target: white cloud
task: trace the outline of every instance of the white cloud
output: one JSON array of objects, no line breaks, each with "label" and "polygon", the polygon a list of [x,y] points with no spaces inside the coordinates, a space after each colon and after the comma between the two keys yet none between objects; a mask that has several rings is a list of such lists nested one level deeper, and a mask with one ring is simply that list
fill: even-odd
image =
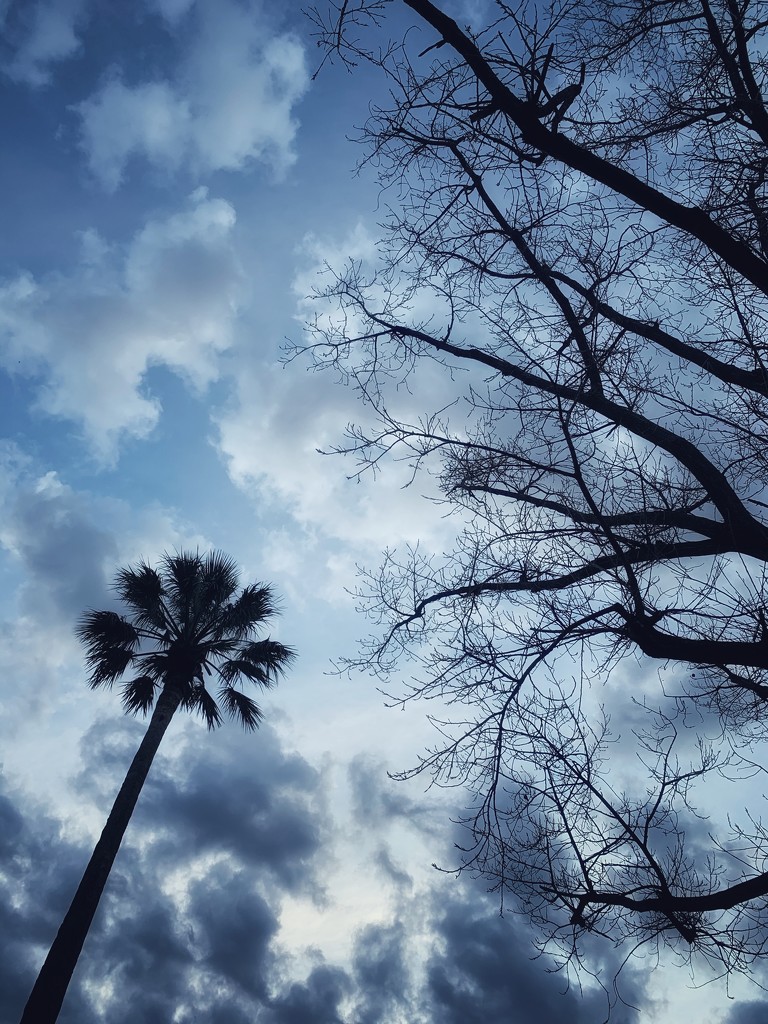
[{"label": "white cloud", "polygon": [[[253,496],[260,508],[269,502],[291,513],[269,547],[270,569],[284,574],[284,588],[293,573],[299,587],[290,600],[299,601],[312,566],[312,592],[338,603],[342,588],[354,584],[355,561],[378,561],[383,548],[418,544],[429,550],[442,550],[459,528],[458,518],[447,520],[428,498],[440,497],[436,478],[423,471],[415,477],[406,452],[395,453],[358,477],[359,463],[355,455],[345,457],[320,454],[344,443],[346,426],[351,422],[373,426],[372,415],[351,388],[336,386],[332,373],[309,373],[309,361],[298,358],[284,367],[276,364],[247,366],[238,373],[236,401],[217,418],[219,433],[217,445],[234,485]],[[300,320],[334,317],[327,305],[314,303],[306,297],[323,281],[324,267],[340,268],[348,258],[370,265],[375,261],[375,243],[361,224],[337,243],[305,238],[293,285]],[[430,408],[448,404],[455,395],[455,384],[442,368],[427,360],[409,375],[408,387],[394,390],[387,400],[391,416],[414,422]]]},{"label": "white cloud", "polygon": [[387,544],[415,542],[420,538],[433,537],[441,522],[438,513],[422,496],[430,487],[430,479],[422,477],[414,487],[407,487],[412,474],[405,464],[390,463],[382,468],[374,482],[370,473],[359,480],[349,476],[357,469],[354,460],[320,455],[317,449],[327,449],[343,440],[344,428],[352,416],[361,419],[352,394],[334,387],[330,376],[309,375],[296,364],[285,368],[274,365],[238,375],[239,404],[219,417],[219,450],[225,459],[232,482],[244,490],[266,497],[286,507],[301,526],[360,548],[380,549]]},{"label": "white cloud", "polygon": [[172,174],[183,166],[202,176],[216,170],[241,170],[254,160],[265,162],[279,176],[294,161],[293,144],[298,125],[292,112],[309,83],[301,43],[287,35],[269,35],[255,9],[226,0],[199,2],[193,6],[167,1],[159,5],[162,13],[172,24],[187,16],[192,39],[185,56],[170,78],[127,85],[119,72],[114,72],[99,90],[76,108],[81,118],[81,139],[91,170],[107,190],[119,187],[131,157],[141,157],[163,172]]},{"label": "white cloud", "polygon": [[131,88],[125,85],[118,76],[104,83],[97,95],[81,104],[78,109],[83,119],[83,138],[91,169],[108,190],[113,191],[120,185],[125,164],[132,154],[143,154],[150,163],[175,171],[185,157],[189,139],[191,116],[188,103],[177,97],[168,82],[145,83]]},{"label": "white cloud", "polygon": [[[12,57],[5,63],[4,70],[12,78],[35,87],[45,86],[51,80],[51,65],[71,57],[79,51],[81,45],[77,33],[85,8],[85,0],[40,0],[35,4],[28,4],[17,29],[10,33],[6,30],[6,39],[12,47]],[[0,11],[0,28],[2,28],[2,11]]]},{"label": "white cloud", "polygon": [[46,413],[79,422],[94,453],[105,462],[114,458],[121,436],[146,437],[162,412],[158,399],[146,391],[145,377],[151,366],[165,365],[199,390],[218,377],[218,355],[231,344],[234,321],[244,293],[244,278],[231,240],[236,216],[231,205],[198,189],[182,212],[149,221],[125,248],[109,245],[94,232],[83,234],[81,260],[72,272],[54,274],[36,281],[29,273],[0,284],[0,362],[11,373],[40,375],[37,403]]},{"label": "white cloud", "polygon": [[195,0],[148,0],[148,6],[156,11],[170,23],[174,24],[184,17],[194,5]]}]

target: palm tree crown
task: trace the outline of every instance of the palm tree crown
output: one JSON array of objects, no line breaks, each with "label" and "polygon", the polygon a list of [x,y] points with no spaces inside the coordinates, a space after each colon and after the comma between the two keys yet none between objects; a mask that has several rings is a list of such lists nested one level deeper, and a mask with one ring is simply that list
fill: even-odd
[{"label": "palm tree crown", "polygon": [[[137,674],[122,684],[122,701],[127,712],[148,714],[159,692],[169,691],[180,698],[179,706],[199,712],[211,730],[222,723],[222,709],[247,729],[254,730],[263,716],[259,705],[238,687],[243,679],[262,688],[272,688],[295,656],[294,650],[275,641],[257,637],[263,625],[277,610],[270,586],[259,584],[249,585],[240,590],[237,564],[223,553],[213,551],[204,556],[187,552],[164,555],[156,569],[143,562],[120,570],[115,580],[116,593],[129,612],[125,616],[112,611],[87,611],[76,630],[86,649],[90,687],[111,686],[133,669]],[[218,685],[215,698],[207,686],[211,679]]]}]

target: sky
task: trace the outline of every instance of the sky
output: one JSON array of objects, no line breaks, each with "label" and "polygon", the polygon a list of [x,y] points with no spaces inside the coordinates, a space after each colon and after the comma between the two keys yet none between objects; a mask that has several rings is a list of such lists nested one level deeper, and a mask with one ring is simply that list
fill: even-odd
[{"label": "sky", "polygon": [[[625,955],[603,942],[586,951],[597,979],[566,980],[538,950],[526,920],[500,909],[481,884],[432,867],[451,866],[461,794],[391,781],[387,773],[413,765],[431,737],[424,707],[389,708],[371,678],[332,671],[367,629],[351,597],[357,565],[376,566],[384,548],[416,544],[440,552],[453,529],[429,500],[430,479],[410,483],[406,466],[388,463],[376,479],[356,477],[354,461],[318,453],[342,441],[346,424],[364,415],[352,394],[300,358],[283,362],[285,341],[302,345],[303,325],[318,310],[309,297],[329,266],[373,258],[382,203],[372,169],[355,170],[361,155],[353,134],[384,85],[371,70],[323,66],[299,0],[277,4],[250,0],[0,0],[0,225],[0,762],[0,1024],[15,1023],[142,733],[143,722],[122,715],[117,694],[89,691],[73,628],[84,609],[109,606],[115,569],[174,550],[220,548],[240,563],[244,582],[269,581],[282,599],[276,636],[300,653],[295,667],[266,702],[267,720],[254,737],[229,724],[210,734],[198,720],[174,720],[151,772],[60,1017],[61,1023],[228,1024],[534,1024],[599,1024],[611,1003],[616,1024],[667,1024],[686,1012],[705,1024],[755,1024],[768,1014],[760,988],[690,975],[678,966]],[[418,387],[440,387],[428,372],[402,403],[418,408]],[[477,1],[449,9],[466,20],[484,6]]]}]

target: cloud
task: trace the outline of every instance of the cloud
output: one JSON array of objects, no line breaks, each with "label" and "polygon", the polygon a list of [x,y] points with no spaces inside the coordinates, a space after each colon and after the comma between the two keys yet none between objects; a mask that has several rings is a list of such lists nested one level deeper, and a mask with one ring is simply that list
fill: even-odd
[{"label": "cloud", "polygon": [[54,65],[75,55],[80,50],[81,42],[78,33],[86,13],[86,0],[38,0],[38,3],[12,3],[4,18],[0,7],[0,28],[4,33],[6,44],[10,44],[11,57],[3,62],[3,69],[8,76],[33,87],[41,87],[50,84]]},{"label": "cloud", "polygon": [[[153,767],[136,814],[137,827],[151,831],[154,856],[171,859],[180,845],[189,859],[223,854],[273,875],[284,892],[312,892],[319,884],[310,865],[324,837],[322,776],[301,757],[284,750],[274,730],[265,723],[255,735],[244,733],[233,724],[225,723],[226,739],[222,733],[201,735],[194,727],[175,740],[172,756],[167,754]],[[124,767],[128,764],[144,726],[128,720],[116,728],[114,721],[102,721],[91,727],[82,743],[87,760],[80,778],[80,788],[91,792],[97,779],[103,813],[107,812]]]},{"label": "cloud", "polygon": [[724,1019],[722,1024],[763,1024],[768,1017],[768,1001],[762,1000],[752,1000],[750,1001],[741,1001],[735,1005]]},{"label": "cloud", "polygon": [[145,507],[75,489],[10,442],[0,442],[0,675],[0,711],[5,729],[2,758],[7,773],[20,777],[37,792],[51,799],[66,798],[65,780],[77,765],[77,745],[83,729],[83,714],[113,713],[118,706],[118,695],[104,691],[89,693],[86,685],[82,649],[74,633],[75,622],[87,608],[111,608],[116,600],[111,585],[117,566],[134,563],[142,556],[153,562],[165,550],[212,545],[179,516],[152,502]]},{"label": "cloud", "polygon": [[174,25],[186,15],[194,5],[195,0],[147,0],[148,6],[159,14],[171,24]]},{"label": "cloud", "polygon": [[413,889],[413,878],[406,870],[395,861],[389,848],[386,844],[382,844],[375,856],[375,862],[381,871],[383,876],[395,885],[399,889],[407,891]]},{"label": "cloud", "polygon": [[125,247],[109,245],[93,232],[85,232],[80,261],[72,271],[49,274],[38,280],[26,273],[0,283],[0,361],[9,373],[26,375],[37,381],[37,406],[47,414],[79,422],[93,452],[106,463],[115,458],[119,441],[125,436],[147,437],[161,415],[160,401],[147,390],[146,377],[152,366],[163,365],[200,391],[218,376],[218,357],[232,342],[234,320],[245,293],[244,277],[231,240],[236,216],[230,204],[199,189],[180,212],[148,221]]},{"label": "cloud", "polygon": [[[393,846],[400,855],[417,836],[423,845],[417,856],[442,863],[455,860],[455,843],[465,839],[458,827],[448,828],[446,807],[434,806],[434,792],[422,803],[407,799],[400,786],[393,786],[371,758],[360,756],[351,762],[352,820],[362,827],[356,848],[363,842],[379,847],[375,860],[383,880],[395,882],[387,920],[359,929],[350,960],[355,1004],[352,1019],[430,1024],[436,1020],[450,1024],[537,1024],[541,1021],[568,1019],[574,1024],[594,1024],[605,1019],[610,1007],[612,1024],[639,1024],[652,1005],[645,962],[623,964],[623,954],[601,940],[585,950],[581,970],[554,972],[554,962],[536,946],[540,936],[523,915],[515,913],[513,896],[508,896],[506,916],[500,917],[498,895],[486,891],[483,879],[432,872],[429,877],[393,878],[388,849]],[[464,797],[455,788],[450,791],[454,819]],[[411,854],[409,864],[419,863]]]},{"label": "cloud", "polygon": [[[432,887],[401,893],[388,920],[367,924],[356,934],[349,961],[329,964],[318,949],[301,959],[281,947],[281,906],[296,888],[296,877],[260,845],[273,832],[282,858],[311,877],[322,872],[326,779],[284,747],[268,725],[257,736],[205,734],[190,724],[168,735],[166,749],[159,754],[116,863],[61,1016],[62,1024],[116,1024],[208,1021],[229,1024],[258,1020],[268,1024],[431,1024],[435,1021],[492,1024],[529,1024],[565,1018],[576,1024],[592,1024],[604,1018],[608,1002],[599,988],[564,990],[563,976],[547,974],[547,958],[536,960],[531,933],[518,917],[499,918],[496,903],[468,880],[438,879]],[[5,983],[0,1024],[14,1023],[89,853],[89,844],[64,838],[57,820],[0,781],[0,983]],[[77,816],[94,796],[99,804],[116,787],[143,726],[132,719],[99,722],[84,740]],[[643,1004],[642,976],[628,971],[622,994],[632,1003]],[[638,1011],[618,1002],[611,1019],[618,1024],[639,1024]],[[389,833],[389,821],[367,824],[373,844]],[[608,980],[620,965],[610,951],[599,967]],[[307,818],[310,846],[286,822]],[[734,1016],[733,1024],[752,1020]],[[231,811],[241,808],[241,822]]]},{"label": "cloud", "polygon": [[309,85],[302,45],[291,35],[271,33],[255,5],[225,0],[198,0],[196,4],[165,1],[159,4],[160,12],[179,31],[184,27],[185,53],[170,78],[127,84],[120,70],[113,70],[96,93],[74,108],[81,119],[81,142],[93,175],[111,192],[120,186],[131,158],[141,158],[164,173],[173,174],[182,168],[200,177],[219,170],[241,171],[256,161],[267,164],[279,177],[295,159],[293,146],[298,124],[292,112]]},{"label": "cloud", "polygon": [[389,828],[397,822],[405,822],[421,833],[434,834],[446,819],[445,808],[433,794],[431,799],[414,800],[406,793],[404,785],[389,778],[384,764],[367,753],[352,756],[348,765],[348,774],[351,787],[353,809],[356,820],[363,826],[386,822]]},{"label": "cloud", "polygon": [[[329,595],[353,584],[356,561],[380,560],[382,549],[419,545],[428,552],[450,549],[462,524],[460,515],[445,517],[433,502],[440,499],[438,458],[425,460],[417,477],[414,473],[415,452],[398,444],[373,466],[364,466],[347,431],[351,422],[364,433],[377,434],[380,424],[370,405],[360,400],[359,387],[339,385],[332,369],[312,373],[309,355],[300,352],[286,365],[244,362],[237,378],[235,398],[227,409],[217,415],[217,447],[233,482],[263,508],[265,501],[291,513],[276,541],[280,570],[303,574],[303,586],[320,542],[325,560],[314,586]],[[354,317],[335,310],[332,303],[307,299],[308,294],[328,280],[329,267],[341,268],[347,259],[361,261],[368,271],[376,259],[374,240],[361,224],[339,240],[305,239],[298,257],[299,266],[292,287],[297,299],[297,320],[325,323],[344,316],[348,331],[355,333]],[[394,380],[385,398],[389,416],[415,425],[433,410],[452,405],[461,391],[453,376],[432,361],[424,360],[398,385]],[[318,454],[349,446],[346,456]]]},{"label": "cloud", "polygon": [[5,779],[0,775],[0,877],[0,990],[4,994],[0,1004],[0,1024],[15,1024],[35,976],[35,962],[58,926],[79,878],[81,850],[74,844],[62,840],[57,821],[25,797],[22,814],[20,794],[11,791]]},{"label": "cloud", "polygon": [[115,599],[110,587],[116,567],[145,558],[154,561],[163,551],[189,547],[210,548],[207,538],[195,531],[175,513],[152,502],[144,508],[71,487],[54,470],[47,470],[11,441],[0,441],[0,547],[6,554],[4,568],[9,575],[4,594],[8,611],[21,614],[28,627],[32,622],[49,637],[64,632],[69,634],[77,618],[87,609],[111,606]]},{"label": "cloud", "polygon": [[190,887],[187,912],[189,919],[196,922],[196,931],[200,932],[201,959],[205,969],[231,980],[252,998],[264,1002],[268,989],[267,977],[272,968],[274,954],[269,946],[279,930],[277,917],[264,898],[253,889],[253,881],[245,872],[231,869],[224,865],[218,865]]},{"label": "cloud", "polygon": [[[280,966],[279,923],[281,903],[290,893],[316,885],[325,810],[320,777],[301,757],[284,748],[268,723],[253,737],[233,727],[212,735],[189,723],[169,734],[157,758],[119,854],[62,1013],[62,1024],[182,1021],[187,1024],[204,1014],[206,1020],[246,1021],[284,992],[281,1020],[290,1021],[289,1006],[300,1001]],[[0,1012],[0,1024],[16,1021],[39,963],[59,924],[90,853],[90,840],[66,840],[56,819],[2,784],[0,780],[0,924],[0,981],[9,980]],[[144,730],[144,724],[129,718],[98,721],[84,738],[74,818],[90,820],[94,797],[102,821]],[[305,992],[330,998],[333,973],[308,978]]]},{"label": "cloud", "polygon": [[20,559],[27,571],[21,599],[22,610],[51,624],[51,618],[69,628],[84,609],[102,604],[106,594],[106,570],[116,563],[117,545],[112,534],[97,525],[83,497],[61,482],[55,472],[47,472],[30,487],[20,491],[12,507],[11,514],[2,531],[4,544]]},{"label": "cloud", "polygon": [[[605,1019],[608,1007],[604,993],[596,993],[579,1000],[573,992],[563,994],[562,980],[545,974],[544,964],[532,962],[536,952],[525,929],[519,926],[514,918],[502,918],[491,912],[490,902],[450,899],[436,922],[437,944],[428,960],[426,989],[431,1009],[428,1019],[439,1020],[445,1024],[485,1024],[489,1021],[503,1021],[507,1024],[534,1024],[539,1021],[566,1019],[572,1022],[595,1022]],[[628,1016],[619,1012],[613,1019],[615,1024],[627,1024],[638,1019],[634,1011]]]},{"label": "cloud", "polygon": [[[568,986],[566,977],[553,971],[551,962],[538,954],[527,926],[516,916],[500,917],[493,899],[462,882],[451,882],[409,898],[391,922],[363,928],[356,938],[350,974],[354,982],[352,1020],[366,1024],[407,1021],[411,1024],[532,1024],[566,1019],[573,1024],[595,1024],[606,1019],[609,1011],[609,993],[593,983],[590,987]],[[639,971],[625,971],[620,998],[610,989],[612,1024],[640,1024],[641,1007],[648,1004],[644,990],[648,977]],[[621,960],[609,957],[599,966],[608,987],[621,967]]]},{"label": "cloud", "polygon": [[131,155],[141,154],[151,163],[176,171],[186,155],[191,116],[188,102],[178,97],[168,82],[151,82],[129,87],[117,76],[106,82],[95,96],[79,105],[77,110],[82,119],[82,139],[91,170],[108,190],[113,191],[121,184],[124,167]]},{"label": "cloud", "polygon": [[[354,1018],[357,1024],[378,1024],[382,1021],[402,1019],[400,1011],[412,1009],[416,1011],[418,1007],[413,1005],[412,989],[413,979],[407,954],[407,929],[403,920],[397,920],[391,924],[367,926],[358,936],[353,959],[353,973],[358,996]],[[413,1020],[415,1016],[405,1013],[405,1019]]]},{"label": "cloud", "polygon": [[295,982],[289,985],[286,991],[271,1000],[269,1009],[264,1018],[264,1024],[345,1024],[346,1018],[342,1018],[340,1008],[342,1001],[352,987],[348,974],[341,968],[322,964],[312,970],[305,982]]},{"label": "cloud", "polygon": [[0,444],[0,545],[5,553],[1,563],[4,576],[3,608],[0,617],[0,674],[5,682],[0,688],[0,709],[8,729],[4,752],[6,765],[13,762],[19,741],[40,729],[42,716],[49,715],[64,690],[63,681],[75,665],[79,671],[80,653],[73,632],[74,622],[87,607],[108,604],[107,579],[117,560],[118,545],[113,532],[97,521],[89,496],[75,492],[51,472],[39,472],[32,461],[12,443],[5,442]]}]

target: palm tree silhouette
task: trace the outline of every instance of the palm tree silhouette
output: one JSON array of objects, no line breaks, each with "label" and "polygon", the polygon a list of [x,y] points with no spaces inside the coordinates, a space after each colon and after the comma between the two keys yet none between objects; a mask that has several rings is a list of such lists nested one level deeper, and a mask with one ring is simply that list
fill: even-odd
[{"label": "palm tree silhouette", "polygon": [[[129,614],[123,616],[113,611],[88,611],[82,618],[76,630],[85,647],[90,687],[111,686],[131,670],[138,674],[122,683],[122,702],[127,712],[146,714],[153,709],[147,730],[129,769],[76,893],[37,978],[21,1019],[21,1024],[51,1024],[55,1022],[117,852],[162,737],[179,707],[200,713],[210,730],[222,723],[222,710],[252,731],[263,717],[259,705],[237,686],[242,679],[264,689],[274,685],[296,655],[290,648],[270,639],[258,638],[263,624],[277,611],[271,589],[265,585],[249,585],[240,590],[237,564],[219,551],[200,557],[199,553],[164,554],[157,570],[144,563],[119,570],[114,587]],[[205,685],[212,677],[218,685],[215,698]]]}]

